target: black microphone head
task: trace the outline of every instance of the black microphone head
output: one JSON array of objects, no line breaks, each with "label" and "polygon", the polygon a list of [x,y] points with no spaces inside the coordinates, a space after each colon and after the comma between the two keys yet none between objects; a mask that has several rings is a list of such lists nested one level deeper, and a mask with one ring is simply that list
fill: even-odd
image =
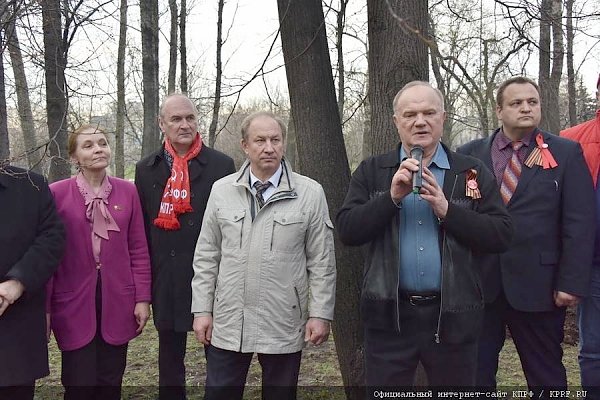
[{"label": "black microphone head", "polygon": [[411,148],[410,153],[411,158],[420,159],[422,159],[424,152],[423,147],[419,145],[416,145]]}]

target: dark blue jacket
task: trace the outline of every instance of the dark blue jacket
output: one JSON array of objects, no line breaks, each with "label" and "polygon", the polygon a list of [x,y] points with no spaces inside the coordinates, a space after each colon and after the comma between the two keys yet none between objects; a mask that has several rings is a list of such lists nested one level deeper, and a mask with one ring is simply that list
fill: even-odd
[{"label": "dark blue jacket", "polygon": [[0,174],[0,283],[14,278],[24,284],[25,290],[21,297],[0,316],[0,386],[23,385],[49,374],[46,332],[45,299],[45,285],[56,269],[62,255],[64,243],[64,229],[56,210],[53,198],[46,182],[42,176],[14,167],[6,167]]},{"label": "dark blue jacket", "polygon": [[[528,167],[524,165],[516,190],[507,206],[515,228],[515,234],[509,249],[501,254],[482,257],[484,292],[486,302],[492,302],[503,289],[509,303],[516,309],[528,312],[552,311],[555,307],[553,297],[554,291],[562,291],[573,295],[584,296],[588,294],[595,228],[595,201],[592,180],[583,156],[582,149],[578,143],[541,131],[545,142],[558,164],[557,168],[545,169],[539,166]],[[488,168],[492,169],[491,146],[498,130],[489,137],[473,141],[459,148],[458,152],[470,155],[483,161]]]}]

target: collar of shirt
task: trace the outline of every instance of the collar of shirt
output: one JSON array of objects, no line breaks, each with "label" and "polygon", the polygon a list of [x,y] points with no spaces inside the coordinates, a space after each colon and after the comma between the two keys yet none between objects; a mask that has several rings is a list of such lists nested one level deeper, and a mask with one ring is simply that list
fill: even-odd
[{"label": "collar of shirt", "polygon": [[[278,170],[267,180],[272,183],[271,184],[273,188],[277,188],[280,182],[280,181],[282,174],[282,166],[280,163]],[[250,186],[253,193],[255,193],[254,184],[258,181],[263,182],[253,174],[251,168],[250,171]]]},{"label": "collar of shirt", "polygon": [[[446,169],[446,170],[450,169],[449,161],[448,156],[445,150],[442,145],[438,143],[436,150],[432,158],[429,163],[428,168],[434,165],[441,169]],[[408,158],[403,146],[400,146],[400,159],[403,160]]]},{"label": "collar of shirt", "polygon": [[[499,150],[503,150],[511,144],[512,140],[505,135],[502,128],[501,128],[496,136],[495,141],[496,145]],[[532,139],[533,135],[537,130],[536,128],[530,132],[523,137],[521,141],[525,147],[529,147],[529,145]]]}]

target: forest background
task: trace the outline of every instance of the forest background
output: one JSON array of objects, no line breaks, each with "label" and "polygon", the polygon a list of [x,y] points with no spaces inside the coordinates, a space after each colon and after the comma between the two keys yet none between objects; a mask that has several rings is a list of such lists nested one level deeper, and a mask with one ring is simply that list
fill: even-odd
[{"label": "forest background", "polygon": [[[322,183],[333,216],[340,208],[352,171],[363,158],[392,149],[398,141],[391,117],[393,96],[406,83],[415,79],[430,81],[443,92],[448,116],[442,141],[453,148],[469,140],[489,135],[498,125],[493,97],[500,81],[515,75],[526,75],[539,81],[542,98],[542,127],[552,133],[595,116],[594,90],[600,67],[600,0],[213,0],[0,0],[0,28],[2,59],[0,65],[0,165],[6,162],[43,173],[52,181],[68,177],[73,171],[66,152],[67,133],[83,124],[98,124],[107,130],[113,151],[112,174],[131,179],[137,160],[158,148],[162,139],[156,120],[160,99],[172,92],[185,92],[197,105],[204,142],[232,156],[239,166],[244,158],[239,146],[239,124],[251,111],[269,109],[288,121],[287,158],[298,171]],[[344,247],[336,240],[338,279],[336,318],[333,326],[340,377],[349,398],[360,397],[351,389],[363,381],[362,332],[358,311],[362,262],[359,250]]]}]

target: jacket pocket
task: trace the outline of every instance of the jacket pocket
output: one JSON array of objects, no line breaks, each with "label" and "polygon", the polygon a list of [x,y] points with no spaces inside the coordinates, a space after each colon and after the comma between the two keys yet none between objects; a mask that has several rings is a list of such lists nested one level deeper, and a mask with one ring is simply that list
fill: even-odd
[{"label": "jacket pocket", "polygon": [[303,317],[302,304],[297,286],[294,286],[294,290],[296,298],[296,304],[298,311],[298,315],[301,320]]},{"label": "jacket pocket", "polygon": [[242,248],[243,223],[246,215],[246,211],[242,209],[218,209],[216,214],[222,236],[222,248]]},{"label": "jacket pocket", "polygon": [[303,252],[305,243],[306,226],[307,216],[305,212],[273,212],[273,223],[270,247],[272,251],[291,253]]}]

